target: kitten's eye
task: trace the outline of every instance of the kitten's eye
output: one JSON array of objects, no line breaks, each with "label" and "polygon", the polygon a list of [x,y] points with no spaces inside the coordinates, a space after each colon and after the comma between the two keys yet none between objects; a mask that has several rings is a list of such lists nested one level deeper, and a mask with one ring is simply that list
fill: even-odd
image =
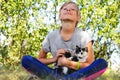
[{"label": "kitten's eye", "polygon": [[85,51],[85,48],[82,48],[83,51]]},{"label": "kitten's eye", "polygon": [[79,49],[79,52],[81,52],[81,49]]}]

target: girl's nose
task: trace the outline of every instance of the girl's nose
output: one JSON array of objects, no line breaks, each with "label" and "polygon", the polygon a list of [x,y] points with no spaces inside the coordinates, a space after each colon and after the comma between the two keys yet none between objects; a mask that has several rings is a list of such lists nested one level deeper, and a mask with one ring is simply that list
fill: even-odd
[{"label": "girl's nose", "polygon": [[67,9],[67,11],[70,11],[70,9]]}]

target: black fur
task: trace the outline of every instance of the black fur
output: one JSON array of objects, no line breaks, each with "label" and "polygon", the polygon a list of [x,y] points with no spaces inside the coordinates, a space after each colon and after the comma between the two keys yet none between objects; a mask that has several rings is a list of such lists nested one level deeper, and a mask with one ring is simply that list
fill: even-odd
[{"label": "black fur", "polygon": [[[80,57],[79,54],[83,55],[85,53],[83,52],[88,52],[88,49],[86,48],[82,48],[78,46],[76,46],[75,55],[72,56],[72,55],[69,51],[64,54],[64,56],[70,60],[77,62],[79,62],[81,58],[82,59],[84,57]],[[62,75],[66,75],[71,73],[75,71],[77,70],[75,70],[67,67],[59,66],[56,68],[58,73]],[[66,68],[67,69],[66,73],[64,73],[64,69]]]}]

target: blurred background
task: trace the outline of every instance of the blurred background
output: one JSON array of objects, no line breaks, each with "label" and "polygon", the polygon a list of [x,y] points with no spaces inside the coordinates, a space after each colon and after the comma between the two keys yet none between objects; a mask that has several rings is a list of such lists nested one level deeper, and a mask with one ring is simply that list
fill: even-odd
[{"label": "blurred background", "polygon": [[[25,55],[29,55],[33,56],[37,58],[38,55],[41,47],[41,44],[47,33],[48,33],[60,27],[60,22],[58,18],[59,9],[62,4],[66,1],[70,1],[68,0],[0,0],[0,80],[26,80],[27,76],[31,75],[21,67],[21,58]],[[119,80],[120,78],[120,74],[119,76],[120,70],[120,0],[71,0],[75,2],[79,5],[79,6],[81,14],[81,20],[79,24],[78,23],[78,27],[88,31],[93,38],[94,40],[94,49],[95,59],[102,58],[103,58],[107,61],[109,65],[107,71],[100,77],[96,80]],[[47,58],[52,57],[49,53]],[[52,67],[52,64],[48,66]]]}]

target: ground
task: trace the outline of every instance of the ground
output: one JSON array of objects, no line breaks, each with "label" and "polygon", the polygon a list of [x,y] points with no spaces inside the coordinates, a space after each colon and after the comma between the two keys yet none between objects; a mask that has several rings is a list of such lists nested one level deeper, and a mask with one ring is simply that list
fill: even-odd
[{"label": "ground", "polygon": [[[0,80],[27,80],[28,78],[28,76],[29,78],[31,74],[29,73],[24,69],[20,66],[21,67],[17,67],[14,69],[13,69],[9,68],[11,69],[7,68],[0,67]],[[118,73],[115,72],[110,70],[111,69],[107,69],[107,71],[100,77],[95,80],[119,80],[120,79],[120,75],[119,77]],[[35,78],[33,79],[30,80],[39,80]]]}]

